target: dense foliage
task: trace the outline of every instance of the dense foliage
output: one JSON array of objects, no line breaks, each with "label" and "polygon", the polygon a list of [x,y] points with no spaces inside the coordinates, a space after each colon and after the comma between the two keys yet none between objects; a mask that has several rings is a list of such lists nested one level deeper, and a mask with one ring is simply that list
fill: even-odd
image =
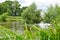
[{"label": "dense foliage", "polygon": [[[0,40],[60,40],[60,6],[56,5],[55,6],[55,7],[51,5],[50,8],[49,6],[47,12],[45,12],[44,20],[43,18],[41,18],[40,13],[41,15],[41,10],[38,10],[36,7],[35,3],[34,3],[27,7],[22,7],[21,9],[21,4],[19,4],[19,2],[15,0],[16,1],[10,1],[6,0],[5,2],[0,3]],[[35,25],[33,24],[37,24],[41,22],[42,21],[46,23],[50,23],[52,25],[47,28],[43,28],[43,29],[38,26],[39,25]],[[20,29],[22,30],[23,29],[22,33],[21,35]],[[13,24],[14,24],[14,25],[13,26]],[[22,27],[23,28],[21,28],[21,27]],[[13,31],[13,29],[14,29],[14,30]]]},{"label": "dense foliage", "polygon": [[40,23],[41,19],[40,18],[40,10],[38,10],[36,9],[36,5],[34,3],[32,4],[22,12],[21,16],[25,19],[26,23],[30,24],[39,23]]}]

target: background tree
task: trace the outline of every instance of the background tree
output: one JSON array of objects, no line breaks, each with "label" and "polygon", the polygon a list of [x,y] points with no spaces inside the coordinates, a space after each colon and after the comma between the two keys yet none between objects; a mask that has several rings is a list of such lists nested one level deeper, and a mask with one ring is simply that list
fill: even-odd
[{"label": "background tree", "polygon": [[5,3],[0,3],[0,15],[6,12],[7,11],[7,7],[6,7]]},{"label": "background tree", "polygon": [[21,15],[25,20],[27,24],[28,23],[29,24],[40,23],[40,19],[41,21],[40,16],[40,10],[37,10],[36,7],[35,3],[31,4],[28,8],[25,9]]},{"label": "background tree", "polygon": [[50,7],[49,6],[47,12],[45,12],[45,15],[44,22],[50,23],[54,23],[51,21],[55,20],[56,17],[58,13],[56,12],[58,11],[56,7],[57,6],[57,4],[54,8],[51,4]]},{"label": "background tree", "polygon": [[59,27],[60,29],[60,5],[59,7],[56,3],[55,7],[51,6],[49,7],[47,13],[46,11],[44,22],[52,24],[54,28],[55,27],[59,29],[56,30],[60,30]]},{"label": "background tree", "polygon": [[21,12],[20,5],[18,1],[5,1],[5,2],[7,6],[7,10],[10,14],[10,15],[14,16],[18,16]]},{"label": "background tree", "polygon": [[0,3],[0,14],[5,13],[3,12],[8,12],[10,16],[16,16],[21,15],[22,10],[21,10],[20,6],[21,6],[18,1],[7,1]]}]

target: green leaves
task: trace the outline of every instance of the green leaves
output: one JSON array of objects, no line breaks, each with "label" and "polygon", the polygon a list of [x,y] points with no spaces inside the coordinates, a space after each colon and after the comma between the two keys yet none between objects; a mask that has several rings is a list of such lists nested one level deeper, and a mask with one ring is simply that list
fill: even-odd
[{"label": "green leaves", "polygon": [[6,18],[8,14],[7,11],[5,14],[4,12],[1,16],[0,14],[0,22],[6,22]]},{"label": "green leaves", "polygon": [[55,6],[54,8],[52,4],[48,9],[46,13],[45,14],[44,22],[47,22],[52,24],[54,20],[55,21],[57,20],[55,19],[60,19],[59,17],[60,13],[59,9],[60,11],[60,6],[56,5]]},{"label": "green leaves", "polygon": [[1,26],[0,27],[0,40],[23,40],[22,36],[21,36],[14,32],[8,29]]},{"label": "green leaves", "polygon": [[32,4],[27,8],[25,9],[21,15],[24,19],[25,19],[26,23],[30,24],[39,23],[40,21],[40,10],[38,10],[36,9],[36,5],[34,3]]}]

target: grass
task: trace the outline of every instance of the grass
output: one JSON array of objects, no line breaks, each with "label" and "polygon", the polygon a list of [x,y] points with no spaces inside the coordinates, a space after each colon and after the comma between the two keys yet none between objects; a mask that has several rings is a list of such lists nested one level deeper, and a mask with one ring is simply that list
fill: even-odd
[{"label": "grass", "polygon": [[9,29],[5,28],[1,26],[0,27],[0,40],[23,40],[22,36],[19,36],[21,35],[14,33],[16,32],[13,32]]},{"label": "grass", "polygon": [[5,28],[2,26],[0,26],[0,40],[60,40],[60,29],[59,26],[58,28],[56,24],[55,27],[51,26],[47,28],[41,29],[43,28],[36,27],[38,26],[32,25],[32,26],[29,31],[27,28],[28,27],[27,24],[25,24],[26,29],[25,29],[23,34],[19,34],[15,32],[12,31],[12,30]]}]

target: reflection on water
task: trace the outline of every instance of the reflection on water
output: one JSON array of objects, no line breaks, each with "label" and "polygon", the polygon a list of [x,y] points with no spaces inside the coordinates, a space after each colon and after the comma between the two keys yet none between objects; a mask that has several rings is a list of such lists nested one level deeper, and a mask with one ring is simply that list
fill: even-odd
[{"label": "reflection on water", "polygon": [[38,24],[41,28],[49,28],[47,27],[51,25],[51,24],[42,22]]},{"label": "reflection on water", "polygon": [[[24,31],[24,27],[26,26],[23,23],[20,23],[20,22],[0,22],[0,25],[2,25],[4,27],[11,29],[12,31],[16,31],[17,33],[21,33],[22,35],[23,31]],[[48,23],[43,23],[43,22],[40,23],[38,24],[37,25],[39,25],[41,28],[48,28],[48,26],[50,26],[51,24]],[[29,24],[30,27],[32,24]],[[36,24],[35,25],[36,25]]]}]

